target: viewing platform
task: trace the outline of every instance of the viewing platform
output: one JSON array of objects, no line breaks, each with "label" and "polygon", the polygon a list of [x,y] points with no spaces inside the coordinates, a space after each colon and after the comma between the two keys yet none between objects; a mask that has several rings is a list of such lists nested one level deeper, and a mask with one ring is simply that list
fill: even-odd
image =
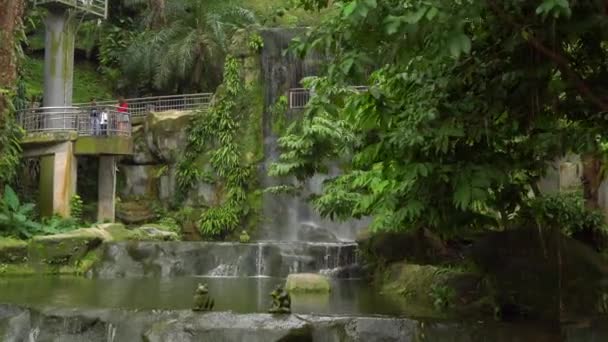
[{"label": "viewing platform", "polygon": [[25,155],[39,155],[46,154],[46,145],[68,141],[75,142],[74,155],[120,155],[131,154],[133,149],[131,136],[132,126],[141,123],[149,112],[158,112],[172,110],[190,110],[208,107],[212,96],[211,92],[193,94],[149,97],[126,99],[129,106],[129,112],[120,112],[115,101],[98,101],[94,106],[90,103],[80,103],[64,107],[48,107],[32,108],[24,110],[19,113],[19,122],[27,134],[22,141],[25,148]]},{"label": "viewing platform", "polygon": [[196,94],[164,96],[127,99],[128,111],[120,110],[115,100],[76,104],[69,106],[50,106],[23,110],[18,113],[18,121],[26,133],[21,142],[23,149],[23,158],[37,158],[40,166],[39,185],[39,209],[42,216],[57,214],[65,217],[70,215],[70,200],[76,192],[77,167],[79,157],[93,157],[98,159],[98,221],[113,221],[115,216],[116,178],[117,161],[121,156],[133,154],[132,125],[142,124],[149,112],[184,111],[208,108],[212,96],[209,92]]}]

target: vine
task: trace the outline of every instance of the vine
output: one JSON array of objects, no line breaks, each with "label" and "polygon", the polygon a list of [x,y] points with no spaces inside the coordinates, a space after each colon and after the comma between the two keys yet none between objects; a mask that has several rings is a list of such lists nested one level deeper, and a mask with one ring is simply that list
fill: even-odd
[{"label": "vine", "polygon": [[221,203],[216,203],[201,214],[199,222],[199,230],[205,236],[216,237],[224,237],[241,225],[244,219],[250,211],[247,201],[247,189],[253,174],[252,169],[254,164],[245,162],[237,141],[240,124],[237,115],[237,103],[243,95],[244,88],[240,77],[241,65],[234,56],[228,56],[225,62],[223,82],[210,108],[206,111],[201,110],[196,115],[188,130],[188,147],[182,159],[178,164],[177,179],[181,192],[185,193],[190,189],[208,173],[201,165],[205,163],[213,169],[216,186],[223,187],[225,195]]}]

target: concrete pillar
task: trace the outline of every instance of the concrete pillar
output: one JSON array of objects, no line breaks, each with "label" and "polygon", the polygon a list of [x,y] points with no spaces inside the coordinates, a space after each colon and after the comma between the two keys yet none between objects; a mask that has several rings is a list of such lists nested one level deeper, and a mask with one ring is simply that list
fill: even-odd
[{"label": "concrete pillar", "polygon": [[45,40],[44,90],[43,103],[45,107],[55,107],[70,106],[72,102],[73,69],[74,61],[74,52],[75,30],[76,25],[74,14],[64,9],[50,9],[44,19],[46,31]]},{"label": "concrete pillar", "polygon": [[99,163],[98,186],[98,221],[101,222],[107,221],[114,222],[115,218],[115,205],[116,183],[116,157],[112,156],[99,156]]},{"label": "concrete pillar", "polygon": [[76,158],[73,153],[73,142],[65,142],[57,146],[53,154],[41,157],[41,164],[39,190],[39,206],[41,215],[46,217],[57,214],[63,217],[69,217],[70,213],[70,201],[76,192],[77,166]]}]

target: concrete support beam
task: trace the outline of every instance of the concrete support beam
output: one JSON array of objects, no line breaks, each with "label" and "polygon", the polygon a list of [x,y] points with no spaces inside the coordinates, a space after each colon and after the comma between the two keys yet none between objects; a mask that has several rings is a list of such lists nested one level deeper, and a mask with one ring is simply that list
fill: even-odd
[{"label": "concrete support beam", "polygon": [[116,157],[112,156],[99,156],[98,201],[98,221],[101,222],[107,221],[114,222],[115,218],[115,205],[116,183]]},{"label": "concrete support beam", "polygon": [[72,104],[72,94],[75,32],[76,24],[74,12],[63,9],[50,9],[44,19],[46,29],[45,42],[44,92],[43,99],[43,103],[45,107],[57,107],[68,106]]},{"label": "concrete support beam", "polygon": [[41,164],[39,190],[39,206],[41,215],[46,217],[57,214],[63,217],[69,217],[70,213],[70,200],[76,192],[77,166],[77,161],[74,155],[72,142],[66,142],[57,146],[53,154],[41,157]]}]

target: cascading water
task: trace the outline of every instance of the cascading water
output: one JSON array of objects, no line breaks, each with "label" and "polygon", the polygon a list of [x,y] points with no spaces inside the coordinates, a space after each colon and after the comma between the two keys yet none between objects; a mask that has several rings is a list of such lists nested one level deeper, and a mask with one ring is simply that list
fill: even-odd
[{"label": "cascading water", "polygon": [[116,333],[117,328],[111,323],[110,322],[107,326],[107,333],[106,338],[107,336],[106,342],[113,342],[115,341]]},{"label": "cascading water", "polygon": [[36,342],[38,337],[40,333],[40,331],[39,327],[31,328],[28,334],[28,342]]},{"label": "cascading water", "polygon": [[[277,133],[272,131],[274,116],[268,109],[282,96],[287,96],[290,88],[297,88],[302,86],[301,79],[308,76],[318,75],[327,59],[320,53],[312,52],[303,59],[291,53],[283,53],[294,37],[304,33],[306,29],[282,29],[266,29],[261,31],[261,35],[264,41],[261,58],[265,88],[265,105],[266,111],[263,116],[264,152],[264,160],[262,174],[262,185],[268,187],[296,181],[292,179],[279,179],[267,176],[267,170],[272,163],[278,160],[280,152],[277,142],[278,138]],[[323,181],[339,174],[340,170],[337,166],[330,167],[328,174],[317,174],[303,184],[303,190],[301,196],[280,195],[268,193],[263,194],[263,213],[266,221],[261,233],[261,238],[283,241],[310,241],[335,242],[340,240],[353,241],[358,231],[368,224],[368,220],[352,220],[344,222],[335,222],[321,218],[318,214],[305,199],[310,195],[321,191]],[[303,230],[309,230],[314,235],[322,231],[331,232],[320,235],[332,235],[333,239],[310,240],[301,234]],[[285,113],[287,121],[301,113],[294,111],[289,111]]]}]

